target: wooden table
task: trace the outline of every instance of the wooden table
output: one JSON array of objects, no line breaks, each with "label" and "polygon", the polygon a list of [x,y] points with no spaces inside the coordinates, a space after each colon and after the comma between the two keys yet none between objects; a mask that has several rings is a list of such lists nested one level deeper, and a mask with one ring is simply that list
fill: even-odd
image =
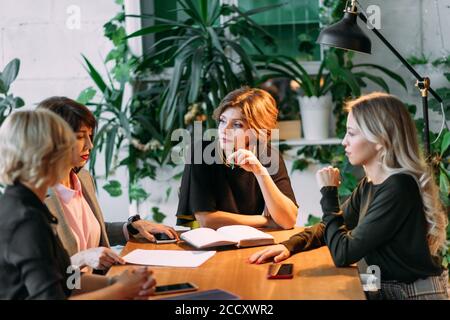
[{"label": "wooden table", "polygon": [[[243,299],[263,299],[267,300],[286,299],[365,299],[365,297],[356,267],[340,268],[335,267],[327,247],[296,254],[283,262],[294,264],[294,278],[271,280],[265,279],[269,263],[258,265],[250,264],[246,261],[250,255],[264,247],[254,247],[250,248],[223,250],[219,251],[213,257],[197,268],[151,267],[158,285],[170,284],[184,282],[191,282],[196,284],[200,290],[219,289],[226,290],[239,296]],[[183,250],[195,250],[183,241],[177,244],[162,244],[142,243],[130,240],[120,255],[125,255],[136,249]],[[276,242],[282,241],[302,229],[297,228],[293,230],[272,231],[268,232],[274,236]],[[116,275],[132,265],[113,266],[108,273],[109,276]]]}]

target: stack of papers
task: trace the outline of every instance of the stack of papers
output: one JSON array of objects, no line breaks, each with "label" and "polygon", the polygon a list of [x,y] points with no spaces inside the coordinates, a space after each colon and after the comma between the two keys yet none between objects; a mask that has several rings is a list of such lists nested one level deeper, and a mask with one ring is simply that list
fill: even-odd
[{"label": "stack of papers", "polygon": [[179,267],[197,267],[201,265],[213,256],[215,255],[216,251],[195,251],[173,250],[150,250],[136,249],[122,258],[128,263],[142,265],[160,266]]}]

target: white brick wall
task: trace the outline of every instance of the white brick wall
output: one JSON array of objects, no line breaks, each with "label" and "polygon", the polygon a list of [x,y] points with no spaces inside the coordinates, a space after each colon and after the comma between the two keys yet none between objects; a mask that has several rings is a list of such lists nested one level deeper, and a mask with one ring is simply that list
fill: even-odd
[{"label": "white brick wall", "polygon": [[[111,48],[111,44],[103,35],[103,24],[109,19],[115,15],[119,7],[111,0],[71,0],[1,0],[0,5],[0,66],[4,66],[9,61],[14,58],[19,58],[21,62],[21,69],[17,80],[12,87],[14,94],[24,98],[28,108],[50,95],[64,95],[69,97],[76,98],[81,90],[87,86],[92,85],[82,65],[81,53],[85,54],[96,66],[102,67],[102,62],[107,53]],[[79,5],[81,22],[80,29],[69,29],[65,24],[70,15],[66,9],[71,5]]]},{"label": "white brick wall", "polygon": [[[104,72],[103,59],[112,47],[108,39],[103,36],[103,24],[114,16],[118,11],[119,7],[114,0],[0,0],[0,66],[1,70],[12,58],[18,58],[22,61],[20,71],[17,81],[12,85],[11,92],[25,99],[26,108],[34,108],[37,103],[49,96],[61,95],[76,99],[82,89],[94,85],[83,68],[81,54],[87,56],[100,72]],[[101,187],[105,181],[99,181],[99,199],[107,221],[124,221],[128,215],[128,206],[127,193],[118,198],[110,198]],[[72,5],[79,6],[81,22],[80,29],[70,29],[66,26],[66,22],[70,15],[66,10]],[[118,172],[117,180],[126,181],[126,176],[123,170]],[[99,173],[104,171],[103,159],[98,160]]]}]

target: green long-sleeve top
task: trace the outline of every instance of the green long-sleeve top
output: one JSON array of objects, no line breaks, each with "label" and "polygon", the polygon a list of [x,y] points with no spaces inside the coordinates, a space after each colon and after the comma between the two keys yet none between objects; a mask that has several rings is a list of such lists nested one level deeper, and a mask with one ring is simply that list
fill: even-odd
[{"label": "green long-sleeve top", "polygon": [[419,187],[415,179],[410,175],[404,173],[391,175],[383,183],[375,185],[366,178],[361,181],[348,200],[340,208],[337,187],[324,187],[320,190],[322,195],[321,204],[323,215],[321,222],[293,236],[283,243],[292,254],[313,249],[327,245],[335,264],[339,267],[348,266],[364,258],[368,265],[377,265],[381,272],[381,280],[395,280],[408,283],[424,277],[440,275],[443,271],[439,258],[431,255],[427,242],[427,226]]}]

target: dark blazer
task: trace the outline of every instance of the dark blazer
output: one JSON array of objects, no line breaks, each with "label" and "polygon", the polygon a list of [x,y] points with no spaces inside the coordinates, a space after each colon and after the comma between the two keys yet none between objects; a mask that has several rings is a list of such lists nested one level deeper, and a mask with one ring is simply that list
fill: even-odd
[{"label": "dark blazer", "polygon": [[71,293],[66,284],[67,279],[71,274],[66,274],[67,268],[70,264],[70,259],[57,236],[56,231],[57,220],[35,194],[30,189],[19,183],[6,187],[5,193],[0,198],[0,299],[66,299]]},{"label": "dark blazer", "polygon": [[[124,245],[126,241],[123,231],[124,222],[105,222],[103,215],[96,196],[95,187],[92,177],[87,170],[82,169],[77,175],[80,181],[83,195],[89,205],[100,225],[101,230],[101,234],[99,246],[106,247],[110,247],[110,245]],[[67,223],[63,209],[55,190],[50,187],[48,196],[45,200],[45,203],[52,215],[56,217],[59,222],[56,230],[61,241],[64,247],[71,257],[78,252],[77,243],[72,231]]]}]

